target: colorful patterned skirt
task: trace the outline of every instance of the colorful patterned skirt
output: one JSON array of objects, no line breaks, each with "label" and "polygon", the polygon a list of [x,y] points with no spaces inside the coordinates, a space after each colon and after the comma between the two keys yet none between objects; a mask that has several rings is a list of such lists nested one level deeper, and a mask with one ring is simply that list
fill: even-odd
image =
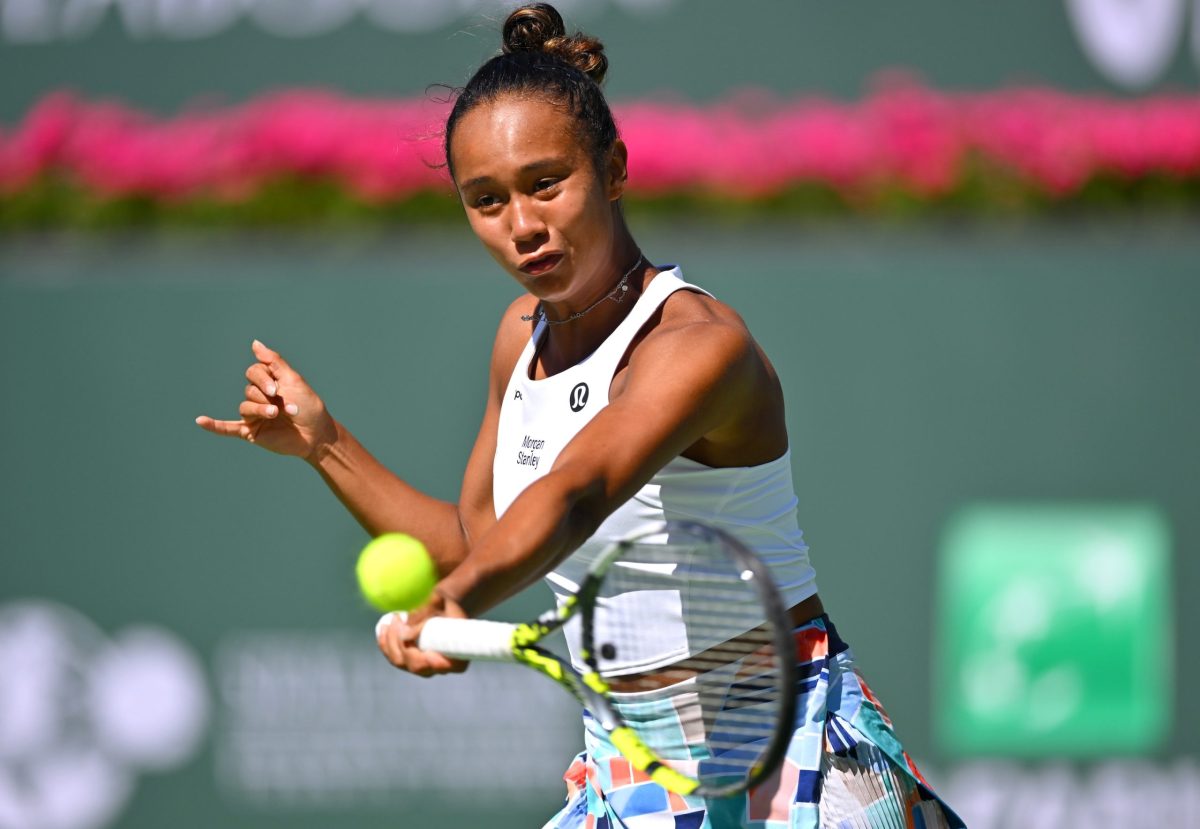
[{"label": "colorful patterned skirt", "polygon": [[[872,829],[955,829],[964,823],[934,794],[895,736],[891,721],[855,668],[853,655],[825,615],[795,629],[801,681],[795,728],[785,761],[773,777],[744,795],[712,800],[670,793],[633,768],[610,743],[603,729],[585,712],[585,751],[577,756],[564,776],[570,793],[563,809],[545,825],[545,829]],[[690,682],[652,692],[612,695],[620,714],[640,729],[671,737],[689,732],[683,721]]]}]

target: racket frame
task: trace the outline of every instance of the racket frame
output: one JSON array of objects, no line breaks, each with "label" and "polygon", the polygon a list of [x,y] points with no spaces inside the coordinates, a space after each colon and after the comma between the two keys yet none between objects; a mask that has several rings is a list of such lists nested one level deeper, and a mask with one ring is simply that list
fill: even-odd
[{"label": "racket frame", "polygon": [[[678,794],[720,797],[736,794],[762,782],[776,770],[786,754],[795,722],[797,674],[792,626],[781,596],[764,561],[730,534],[700,522],[669,519],[612,543],[595,560],[576,593],[532,621],[513,625],[508,660],[519,662],[556,681],[582,704],[609,735],[613,744],[634,768],[665,788]],[[729,551],[741,572],[749,572],[762,604],[765,622],[771,625],[772,643],[779,655],[779,679],[780,709],[776,728],[762,756],[746,778],[721,785],[707,785],[680,772],[659,757],[623,719],[607,696],[613,691],[601,673],[595,653],[593,614],[607,571],[631,549],[650,536],[688,533],[710,543],[719,542]],[[538,643],[565,625],[576,613],[581,616],[582,642],[581,655],[588,669],[582,672]],[[444,621],[471,624],[471,620],[430,619],[426,626]],[[468,659],[472,656],[443,651],[449,655]]]},{"label": "racket frame", "polygon": [[[733,795],[759,784],[775,771],[784,758],[793,733],[796,707],[797,669],[795,659],[796,646],[792,634],[792,627],[784,601],[766,565],[761,558],[731,534],[701,522],[682,520],[666,520],[653,527],[616,541],[594,562],[574,599],[582,622],[581,655],[589,669],[581,678],[599,692],[598,698],[613,717],[613,727],[601,721],[614,744],[633,765],[669,790],[681,794],[721,797]],[[779,655],[780,671],[779,679],[780,709],[776,727],[765,751],[746,779],[719,786],[706,785],[677,771],[661,760],[621,718],[605,695],[611,690],[601,674],[596,657],[592,609],[595,605],[607,571],[632,548],[650,536],[686,533],[710,543],[720,543],[732,556],[740,573],[748,572],[758,593],[764,613],[764,622],[771,625],[771,643]]]}]

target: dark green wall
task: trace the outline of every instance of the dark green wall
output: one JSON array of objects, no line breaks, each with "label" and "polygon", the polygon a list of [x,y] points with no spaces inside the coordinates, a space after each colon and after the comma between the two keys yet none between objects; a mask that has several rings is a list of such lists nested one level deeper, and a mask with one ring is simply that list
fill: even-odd
[{"label": "dark green wall", "polygon": [[[143,780],[121,826],[307,826],[330,825],[330,812],[280,811],[214,794],[214,760],[226,722],[216,677],[220,650],[241,633],[271,631],[368,637],[373,619],[353,593],[350,563],[364,536],[303,464],[207,435],[191,423],[195,414],[233,415],[254,336],[282,351],[325,396],[332,411],[389,465],[438,496],[453,497],[481,410],[489,344],[500,309],[516,292],[463,229],[398,228],[383,235],[77,237],[9,238],[0,252],[0,423],[6,442],[0,467],[0,604],[19,597],[47,597],[74,608],[108,632],[146,621],[173,631],[196,650],[214,685],[213,736],[181,772]],[[1093,223],[916,226],[643,226],[639,237],[654,260],[682,262],[686,275],[740,310],[778,367],[786,389],[801,515],[827,605],[916,756],[942,769],[951,761],[932,740],[930,651],[935,550],[945,522],[963,505],[978,501],[1140,502],[1160,507],[1174,539],[1175,626],[1183,649],[1200,623],[1200,611],[1187,597],[1200,586],[1196,370],[1200,344],[1200,236],[1190,224],[1130,220]],[[1200,713],[1182,697],[1162,757],[1200,753]],[[415,820],[413,799],[383,810],[368,804],[353,824],[452,825],[447,817]],[[514,807],[514,826],[528,825],[552,806],[557,783],[547,780],[537,800]],[[1178,689],[1200,682],[1194,660],[1178,659]]]},{"label": "dark green wall", "polygon": [[[709,101],[748,87],[763,87],[785,94],[821,92],[842,97],[859,97],[879,71],[899,67],[911,70],[936,86],[952,89],[985,89],[1007,84],[1045,83],[1076,90],[1113,91],[1118,88],[1089,60],[1070,24],[1065,2],[1013,0],[1003,3],[914,0],[901,4],[885,2],[824,3],[795,0],[667,0],[656,4],[591,0],[563,5],[570,23],[584,28],[605,40],[611,63],[608,91],[615,99],[659,93]],[[0,21],[0,122],[11,123],[48,89],[69,87],[91,96],[116,96],[153,110],[172,111],[192,101],[238,100],[281,86],[328,86],[359,95],[414,95],[434,84],[459,84],[499,46],[498,21],[507,3],[459,2],[460,13],[430,31],[397,32],[371,25],[362,13],[322,36],[278,38],[246,15],[214,37],[182,40],[163,33],[172,29],[156,21],[153,3],[114,3],[100,23],[74,38],[62,34],[65,9],[99,4],[22,0],[26,7],[50,9],[47,40],[23,43],[3,34],[14,26]],[[1165,65],[1142,89],[1195,88],[1199,73],[1186,45],[1186,14],[1170,37]],[[281,7],[279,0],[255,0],[250,6]],[[142,10],[124,17],[117,6]],[[327,5],[346,8],[351,0],[337,0]],[[423,0],[426,7],[441,5],[437,0]],[[658,11],[633,11],[654,4]]]}]

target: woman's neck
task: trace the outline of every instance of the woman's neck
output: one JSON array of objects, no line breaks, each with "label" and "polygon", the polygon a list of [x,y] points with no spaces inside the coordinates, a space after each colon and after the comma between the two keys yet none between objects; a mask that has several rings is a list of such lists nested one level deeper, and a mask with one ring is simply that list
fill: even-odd
[{"label": "woman's neck", "polygon": [[550,324],[539,349],[537,373],[549,376],[577,364],[596,350],[620,324],[630,312],[646,286],[658,271],[642,254],[629,233],[625,231],[615,247],[608,276],[604,283],[605,292],[578,311],[542,306],[549,321],[570,320],[565,322]]}]

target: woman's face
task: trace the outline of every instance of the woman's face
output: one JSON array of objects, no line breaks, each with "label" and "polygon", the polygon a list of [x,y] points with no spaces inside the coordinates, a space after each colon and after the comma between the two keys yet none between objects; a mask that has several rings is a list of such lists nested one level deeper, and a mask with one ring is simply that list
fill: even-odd
[{"label": "woman's face", "polygon": [[579,137],[574,118],[564,108],[536,98],[507,95],[475,107],[457,122],[450,149],[455,181],[472,228],[496,261],[532,294],[547,303],[588,304],[610,286],[616,222],[613,202],[623,193],[625,180],[625,147],[617,142],[604,174],[598,172],[592,156]]}]

